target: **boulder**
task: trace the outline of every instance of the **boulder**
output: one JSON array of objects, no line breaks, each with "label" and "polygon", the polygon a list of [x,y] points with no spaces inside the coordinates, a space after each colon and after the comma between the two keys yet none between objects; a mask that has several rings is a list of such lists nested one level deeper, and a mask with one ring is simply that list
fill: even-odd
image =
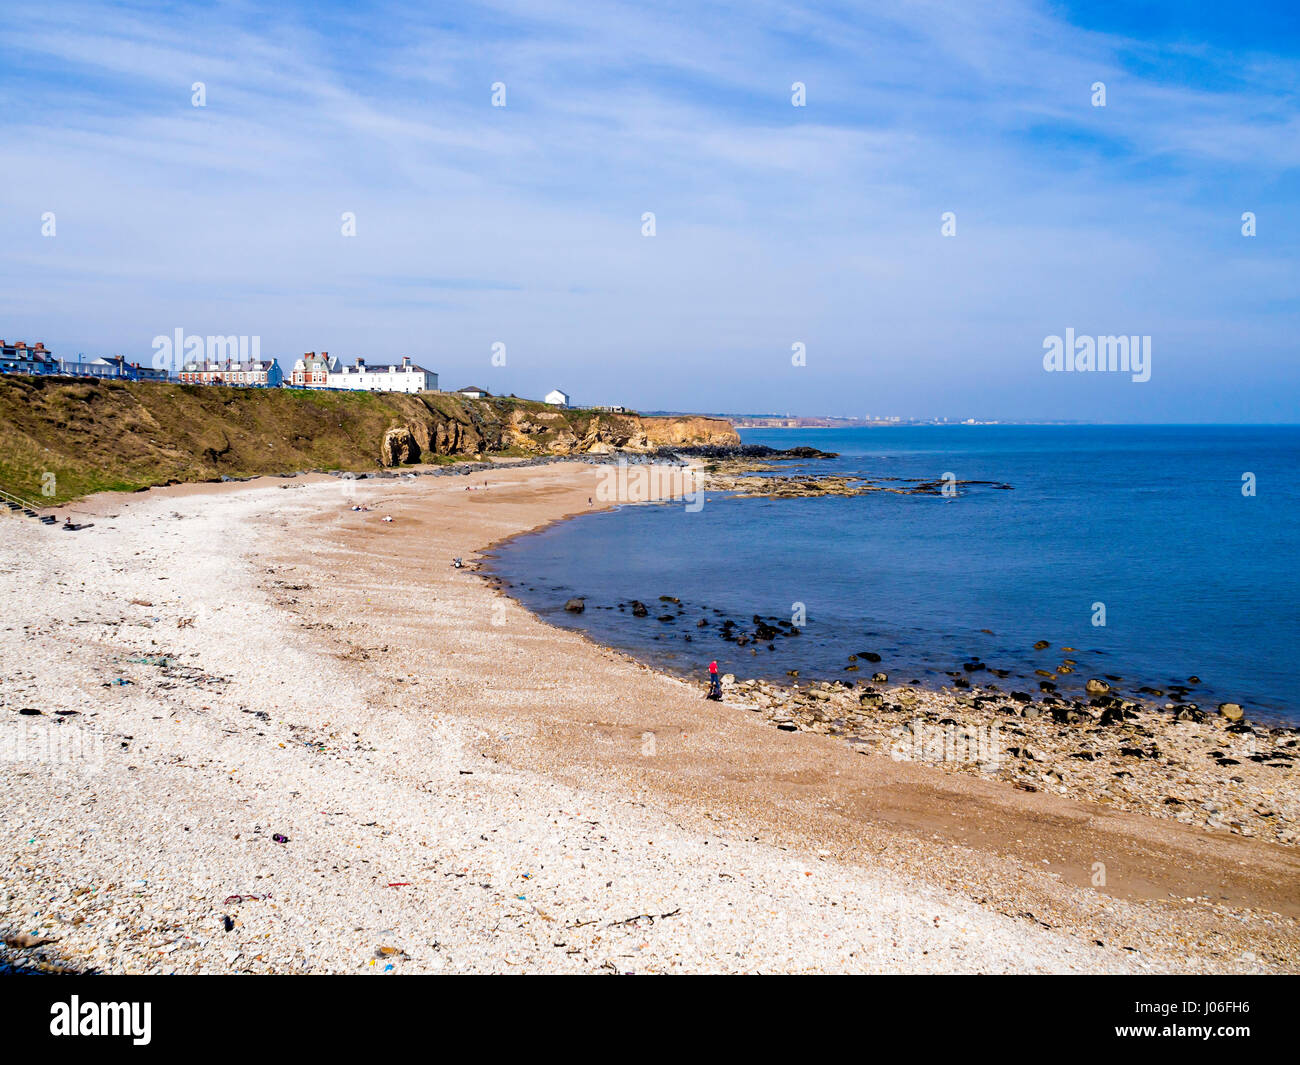
[{"label": "boulder", "polygon": [[574,597],[566,601],[564,609],[569,612],[576,613],[582,613],[585,609],[585,603],[583,598],[579,597]]},{"label": "boulder", "polygon": [[1085,690],[1088,694],[1093,696],[1105,694],[1110,691],[1110,686],[1105,682],[1096,678],[1089,678],[1085,685]]},{"label": "boulder", "polygon": [[419,461],[421,452],[416,437],[409,426],[399,426],[388,430],[385,434],[382,443],[380,461],[383,466],[390,467]]},{"label": "boulder", "polygon": [[1219,704],[1218,710],[1220,714],[1232,722],[1240,722],[1244,717],[1244,712],[1242,708],[1239,704],[1228,702]]}]

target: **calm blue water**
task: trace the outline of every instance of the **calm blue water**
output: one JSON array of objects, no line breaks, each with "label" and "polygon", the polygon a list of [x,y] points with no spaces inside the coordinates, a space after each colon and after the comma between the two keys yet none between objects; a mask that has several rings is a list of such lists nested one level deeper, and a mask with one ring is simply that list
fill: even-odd
[{"label": "calm blue water", "polygon": [[[1296,684],[1300,593],[1300,486],[1300,427],[969,427],[743,432],[744,441],[785,447],[804,444],[842,453],[838,460],[784,465],[787,469],[925,479],[943,477],[1008,482],[1013,491],[974,487],[953,498],[885,494],[768,501],[710,494],[701,512],[689,514],[680,504],[631,506],[587,515],[503,545],[492,565],[514,596],[556,625],[578,628],[659,666],[698,673],[715,657],[724,672],[753,676],[868,680],[873,670],[937,686],[972,657],[1014,673],[1000,685],[1037,692],[1036,668],[1052,670],[1067,656],[1079,664],[1056,682],[1068,693],[1090,676],[1120,676],[1123,691],[1200,678],[1189,698],[1206,706],[1231,698],[1258,718],[1300,721]],[[752,616],[791,619],[799,603],[807,614],[801,635],[743,647],[721,639],[720,622],[730,616],[739,631],[753,630]],[[880,654],[883,662],[845,673],[848,655],[866,650]],[[566,614],[562,604],[574,594],[588,597],[584,615]],[[650,616],[635,619],[626,605],[633,598],[645,602]],[[1257,495],[1242,496],[1242,474],[1257,476]],[[1105,626],[1095,625],[1096,604],[1105,604]],[[680,597],[681,607],[658,601],[664,595]],[[1053,646],[1040,653],[1031,646],[1044,638]]]}]

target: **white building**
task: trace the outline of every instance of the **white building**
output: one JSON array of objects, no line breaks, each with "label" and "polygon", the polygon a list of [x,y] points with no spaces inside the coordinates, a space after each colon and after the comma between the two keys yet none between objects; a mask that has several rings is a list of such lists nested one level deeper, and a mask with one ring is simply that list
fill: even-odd
[{"label": "white building", "polygon": [[489,397],[491,394],[487,390],[477,386],[467,386],[458,390],[458,394],[468,398],[479,399]]},{"label": "white building", "polygon": [[570,405],[570,396],[561,390],[555,389],[548,393],[544,398],[544,402],[549,404],[562,406],[566,407]]},{"label": "white building", "polygon": [[367,366],[363,358],[357,357],[355,365],[333,368],[327,373],[326,387],[335,389],[411,393],[418,393],[438,390],[438,374],[412,364],[410,358],[403,356],[400,365]]}]

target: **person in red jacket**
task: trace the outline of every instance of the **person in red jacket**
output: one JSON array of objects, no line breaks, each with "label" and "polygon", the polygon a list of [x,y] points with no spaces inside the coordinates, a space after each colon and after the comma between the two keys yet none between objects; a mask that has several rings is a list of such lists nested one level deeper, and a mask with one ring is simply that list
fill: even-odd
[{"label": "person in red jacket", "polygon": [[718,673],[718,665],[715,659],[709,666],[710,685],[706,698],[714,700],[721,700],[722,694]]}]

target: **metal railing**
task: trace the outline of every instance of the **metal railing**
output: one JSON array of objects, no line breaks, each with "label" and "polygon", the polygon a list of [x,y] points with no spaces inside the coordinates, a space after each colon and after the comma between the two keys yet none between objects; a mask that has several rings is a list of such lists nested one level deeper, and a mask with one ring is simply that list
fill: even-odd
[{"label": "metal railing", "polygon": [[43,509],[42,505],[33,502],[24,498],[0,489],[0,503],[10,504],[11,507],[16,506],[26,512],[34,514]]}]

